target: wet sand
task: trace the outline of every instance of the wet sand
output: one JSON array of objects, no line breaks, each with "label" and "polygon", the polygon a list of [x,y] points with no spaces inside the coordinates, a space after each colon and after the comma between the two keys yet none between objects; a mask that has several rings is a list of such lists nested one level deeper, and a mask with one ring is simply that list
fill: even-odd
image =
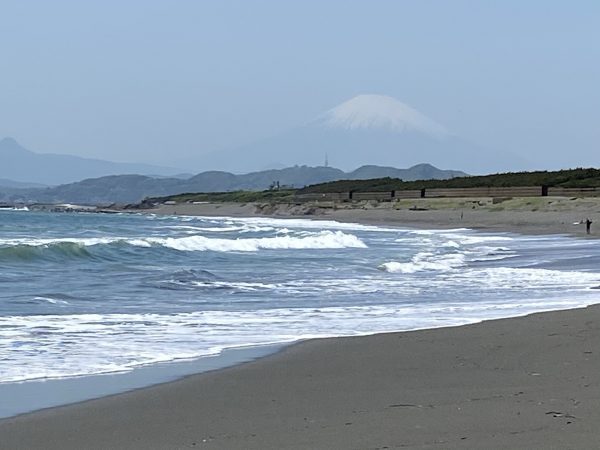
[{"label": "wet sand", "polygon": [[490,321],[467,326],[359,337],[311,340],[288,348],[274,355],[246,364],[132,392],[0,421],[0,449],[169,449],[192,448],[219,449],[300,449],[481,448],[576,449],[596,448],[600,439],[600,306],[582,309],[536,314],[527,317]]}]

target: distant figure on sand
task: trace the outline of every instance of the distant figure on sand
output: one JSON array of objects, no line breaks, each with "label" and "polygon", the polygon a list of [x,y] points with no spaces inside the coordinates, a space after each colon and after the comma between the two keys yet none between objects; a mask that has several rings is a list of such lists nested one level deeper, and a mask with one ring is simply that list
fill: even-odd
[{"label": "distant figure on sand", "polygon": [[585,224],[586,222],[586,233],[589,234],[590,234],[591,227],[592,221],[588,218],[587,217]]}]

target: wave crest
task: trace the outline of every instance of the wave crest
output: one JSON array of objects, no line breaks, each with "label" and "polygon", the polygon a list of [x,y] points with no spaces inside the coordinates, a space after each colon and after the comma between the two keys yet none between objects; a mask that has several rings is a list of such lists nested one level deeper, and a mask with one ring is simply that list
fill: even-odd
[{"label": "wave crest", "polygon": [[88,258],[93,257],[83,244],[76,242],[56,242],[51,244],[39,245],[19,244],[7,247],[0,247],[0,261],[30,261],[43,259],[54,260],[63,260],[69,258]]},{"label": "wave crest", "polygon": [[[212,251],[229,252],[233,251],[244,252],[253,252],[262,249],[327,249],[350,248],[367,248],[366,244],[356,236],[338,231],[322,231],[322,232],[301,237],[287,236],[281,236],[257,238],[239,239],[208,238],[203,236],[192,236],[177,238],[148,238],[141,240],[146,243],[154,244],[182,251]],[[141,243],[131,243],[135,246]]]},{"label": "wave crest", "polygon": [[432,253],[419,253],[414,256],[410,262],[402,262],[392,261],[381,264],[379,268],[384,271],[392,273],[405,273],[409,274],[424,271],[449,271],[465,265],[465,255],[460,253],[456,253],[445,255],[439,255]]}]

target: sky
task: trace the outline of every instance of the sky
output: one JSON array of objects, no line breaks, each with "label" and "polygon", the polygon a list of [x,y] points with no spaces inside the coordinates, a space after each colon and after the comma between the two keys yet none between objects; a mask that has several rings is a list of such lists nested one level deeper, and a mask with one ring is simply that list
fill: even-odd
[{"label": "sky", "polygon": [[0,138],[9,135],[31,150],[128,161],[175,165],[221,149],[233,148],[280,133],[312,120],[319,113],[355,96],[366,93],[388,95],[405,102],[463,138],[490,149],[506,150],[528,158],[537,169],[600,165],[600,2],[581,0],[574,2],[543,0],[468,1],[296,0],[192,0],[66,1],[0,0]]}]

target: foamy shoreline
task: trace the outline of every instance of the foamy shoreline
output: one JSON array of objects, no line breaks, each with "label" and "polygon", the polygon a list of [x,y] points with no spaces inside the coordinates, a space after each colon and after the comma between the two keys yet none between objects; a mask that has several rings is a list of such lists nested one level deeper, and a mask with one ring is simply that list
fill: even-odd
[{"label": "foamy shoreline", "polygon": [[[356,204],[345,203],[333,204],[328,203],[296,205],[282,204],[252,204],[218,203],[163,205],[143,212],[152,214],[167,215],[253,217],[298,218],[321,220],[332,220],[384,226],[391,226],[421,228],[455,228],[460,227],[493,231],[506,231],[524,234],[566,234],[582,237],[600,237],[600,198],[586,198],[544,197],[542,198],[520,198],[510,199],[498,204],[489,198],[473,199],[427,199],[407,200],[395,203],[382,203],[364,202]],[[590,235],[586,234],[585,226],[581,221],[589,217],[593,222]]]},{"label": "foamy shoreline", "polygon": [[[294,345],[277,354],[249,363],[123,394],[51,409],[0,421],[0,448],[177,448],[201,444],[209,448],[341,448],[405,445],[422,447],[436,443],[448,448],[498,448],[518,446],[546,448],[557,443],[584,449],[600,438],[595,429],[600,403],[588,388],[598,387],[598,354],[591,348],[598,337],[599,306],[586,308],[489,321],[480,324],[400,333],[384,333],[363,337],[318,339]],[[543,234],[545,228],[535,225],[518,227],[518,220],[502,215],[485,222],[481,213],[476,222],[456,224],[452,219],[454,211],[432,212],[439,221],[432,225],[429,216],[407,225],[399,220],[402,211],[342,210],[317,216],[340,221],[431,228],[468,227]],[[193,211],[176,209],[181,215],[248,216],[253,205],[193,205]],[[541,223],[549,223],[556,234],[564,224],[549,219],[566,220],[577,212],[530,213]],[[560,349],[547,337],[559,336]]]},{"label": "foamy shoreline", "polygon": [[537,314],[518,318],[487,321],[478,324],[401,333],[386,333],[363,337],[316,339],[289,347],[276,354],[227,369],[191,376],[182,380],[83,403],[51,409],[0,421],[0,448],[13,449],[40,448],[57,449],[104,448],[153,449],[202,447],[216,449],[315,448],[373,448],[392,447],[426,448],[434,444],[449,448],[593,448],[600,438],[597,422],[600,418],[600,356],[595,347],[600,337],[600,306]]}]

